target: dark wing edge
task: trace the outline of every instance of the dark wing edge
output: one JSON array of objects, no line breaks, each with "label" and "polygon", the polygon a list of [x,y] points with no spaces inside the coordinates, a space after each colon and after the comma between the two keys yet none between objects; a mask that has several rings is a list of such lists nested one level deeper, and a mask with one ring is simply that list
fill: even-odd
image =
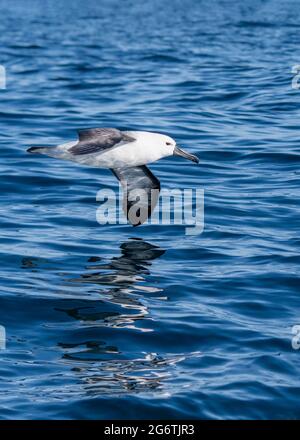
[{"label": "dark wing edge", "polygon": [[103,151],[110,149],[117,145],[122,143],[126,143],[135,141],[134,138],[119,130],[114,128],[92,128],[90,129],[82,129],[78,131],[79,142],[75,145],[69,150],[70,153],[76,156],[80,155],[91,154]]},{"label": "dark wing edge", "polygon": [[159,199],[160,187],[160,182],[147,167],[144,165],[140,166],[127,168],[116,168],[111,170],[120,182],[124,190],[123,199],[123,210],[129,222],[134,226],[138,226],[144,223],[151,215]]}]

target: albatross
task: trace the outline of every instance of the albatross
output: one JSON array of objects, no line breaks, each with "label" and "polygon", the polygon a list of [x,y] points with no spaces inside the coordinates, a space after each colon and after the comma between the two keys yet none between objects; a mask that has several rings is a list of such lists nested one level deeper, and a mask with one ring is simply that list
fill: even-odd
[{"label": "albatross", "polygon": [[165,134],[143,131],[122,131],[115,128],[91,128],[78,130],[78,140],[66,143],[53,147],[30,147],[27,152],[41,154],[55,158],[72,161],[87,166],[110,169],[120,182],[124,191],[123,208],[126,217],[133,226],[137,226],[145,222],[153,211],[158,200],[160,189],[160,183],[146,165],[168,156],[180,156],[197,163],[199,159],[194,155],[185,151],[178,146],[175,140]]}]

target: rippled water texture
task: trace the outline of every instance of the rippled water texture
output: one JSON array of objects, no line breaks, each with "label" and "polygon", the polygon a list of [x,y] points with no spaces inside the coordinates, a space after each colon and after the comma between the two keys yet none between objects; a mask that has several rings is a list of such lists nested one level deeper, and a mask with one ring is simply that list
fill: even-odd
[{"label": "rippled water texture", "polygon": [[[298,418],[300,390],[299,368],[300,352],[292,348],[292,326],[300,324],[299,307],[299,179],[300,151],[299,144],[300,90],[292,89],[292,65],[300,64],[299,41],[300,22],[299,3],[291,1],[130,1],[0,1],[0,63],[7,68],[7,88],[0,91],[1,144],[0,185],[1,280],[0,323],[7,331],[6,350],[0,350],[0,418],[11,418]],[[161,131],[173,135],[186,149],[199,155],[201,162],[199,166],[178,158],[164,159],[151,167],[166,189],[188,187],[205,189],[205,231],[199,236],[186,236],[184,226],[153,225],[134,228],[127,225],[100,226],[96,221],[96,192],[102,188],[116,188],[117,182],[109,171],[80,167],[72,163],[26,154],[28,145],[52,145],[73,139],[77,128],[96,125]]]}]

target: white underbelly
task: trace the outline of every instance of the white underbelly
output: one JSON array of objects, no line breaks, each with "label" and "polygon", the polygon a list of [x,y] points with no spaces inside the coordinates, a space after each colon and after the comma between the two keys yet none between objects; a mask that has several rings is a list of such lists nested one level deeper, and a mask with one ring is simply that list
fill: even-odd
[{"label": "white underbelly", "polygon": [[160,158],[152,149],[146,149],[138,145],[132,144],[126,144],[116,148],[112,148],[111,150],[103,152],[95,157],[95,160],[97,164],[96,166],[107,168],[129,167],[143,165],[154,161]]}]

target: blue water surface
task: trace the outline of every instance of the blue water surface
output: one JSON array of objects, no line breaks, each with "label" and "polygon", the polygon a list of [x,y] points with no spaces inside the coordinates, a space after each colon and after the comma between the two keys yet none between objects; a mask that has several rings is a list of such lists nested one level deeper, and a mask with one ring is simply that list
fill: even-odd
[{"label": "blue water surface", "polygon": [[[1,150],[0,173],[0,228],[1,266],[0,324],[6,329],[6,349],[0,350],[0,415],[1,419],[211,418],[300,418],[300,352],[292,348],[292,326],[299,325],[300,133],[300,90],[292,87],[292,67],[300,62],[299,34],[300,24],[299,2],[290,0],[203,1],[63,0],[0,0],[0,64],[6,68],[6,89],[0,89]],[[165,188],[205,188],[205,228],[202,234],[188,237],[181,225],[149,225],[133,228],[128,225],[99,225],[96,220],[98,189],[118,187],[111,172],[25,153],[29,145],[55,145],[75,138],[77,127],[108,126],[166,132],[202,160],[199,166],[177,158],[165,159],[150,166]]]}]

